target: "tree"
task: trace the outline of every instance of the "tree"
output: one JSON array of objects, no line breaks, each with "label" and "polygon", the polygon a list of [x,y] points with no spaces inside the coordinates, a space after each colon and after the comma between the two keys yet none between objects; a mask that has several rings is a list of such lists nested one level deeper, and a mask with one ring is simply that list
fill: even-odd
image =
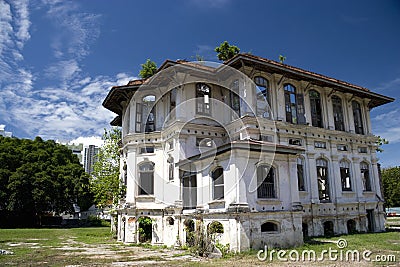
[{"label": "tree", "polygon": [[286,59],[286,56],[280,55],[279,56],[279,62],[283,64]]},{"label": "tree", "polygon": [[140,70],[139,75],[142,79],[146,79],[151,77],[152,76],[156,73],[157,69],[156,63],[150,60],[151,59],[146,59],[148,60],[143,64],[141,64],[142,69]]},{"label": "tree", "polygon": [[387,208],[388,207],[399,207],[400,205],[400,166],[396,167],[394,167],[383,169],[381,175],[382,173],[382,182],[384,193]]},{"label": "tree", "polygon": [[[17,217],[21,220],[14,220],[17,225],[21,223],[25,226],[33,226],[36,217],[36,219],[47,213],[54,213],[73,212],[73,204],[78,204],[82,210],[86,210],[92,203],[92,197],[88,189],[89,182],[88,177],[76,156],[66,147],[51,140],[43,141],[39,136],[34,140],[0,137],[0,207],[1,217],[15,218]],[[6,220],[0,222],[3,225]]]},{"label": "tree", "polygon": [[224,42],[220,44],[220,46],[215,48],[215,52],[219,53],[217,55],[219,60],[225,61],[230,59],[240,52],[240,50],[237,46],[231,45],[226,41],[224,41]]},{"label": "tree", "polygon": [[97,162],[94,165],[94,169],[92,174],[90,183],[91,185],[91,190],[94,195],[95,202],[98,206],[103,207],[113,204],[117,204],[119,199],[124,192],[124,187],[120,185],[119,173],[120,174],[119,168],[120,160],[119,143],[121,140],[121,132],[120,128],[115,127],[108,131],[106,128],[103,136],[104,144],[99,150]]},{"label": "tree", "polygon": [[383,138],[379,136],[378,135],[378,140],[376,142],[377,146],[376,150],[377,152],[381,152],[385,151],[380,147],[385,144],[389,144],[389,141],[384,138]]}]

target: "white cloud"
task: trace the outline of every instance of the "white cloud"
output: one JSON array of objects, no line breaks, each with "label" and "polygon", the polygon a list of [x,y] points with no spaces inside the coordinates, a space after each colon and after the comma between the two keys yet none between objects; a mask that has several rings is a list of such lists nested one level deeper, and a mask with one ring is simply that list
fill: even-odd
[{"label": "white cloud", "polygon": [[84,137],[81,136],[75,139],[70,141],[69,143],[74,144],[78,144],[82,143],[85,146],[94,145],[99,147],[103,145],[104,142],[100,136],[96,136]]},{"label": "white cloud", "polygon": [[398,108],[393,110],[386,113],[379,114],[376,116],[372,118],[372,124],[374,129],[374,133],[386,139],[392,144],[400,142],[400,108]]}]

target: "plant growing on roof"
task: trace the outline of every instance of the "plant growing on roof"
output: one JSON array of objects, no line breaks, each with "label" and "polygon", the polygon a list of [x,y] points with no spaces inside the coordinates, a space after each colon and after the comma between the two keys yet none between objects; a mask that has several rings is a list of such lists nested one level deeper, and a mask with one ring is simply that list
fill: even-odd
[{"label": "plant growing on roof", "polygon": [[147,59],[147,61],[143,64],[141,64],[142,69],[140,70],[139,75],[142,79],[145,79],[149,78],[155,74],[157,70],[157,66],[155,62],[154,62],[149,59]]},{"label": "plant growing on roof", "polygon": [[215,52],[217,52],[218,59],[221,60],[225,61],[228,60],[233,57],[240,52],[240,50],[237,46],[233,45],[231,45],[226,41],[224,41],[224,42],[220,44],[220,46],[215,48]]}]

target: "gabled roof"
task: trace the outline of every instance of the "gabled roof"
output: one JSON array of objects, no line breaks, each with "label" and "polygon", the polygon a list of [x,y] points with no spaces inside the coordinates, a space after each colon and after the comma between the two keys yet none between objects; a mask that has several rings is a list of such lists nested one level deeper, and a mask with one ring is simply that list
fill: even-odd
[{"label": "gabled roof", "polygon": [[[157,73],[166,68],[179,64],[189,68],[198,69],[207,73],[215,73],[221,70],[226,66],[229,66],[238,69],[245,66],[253,67],[259,70],[264,70],[268,72],[282,75],[282,78],[291,78],[297,80],[309,82],[311,85],[315,85],[332,88],[331,94],[336,91],[353,94],[362,98],[366,98],[371,99],[368,107],[373,108],[388,103],[393,102],[394,98],[389,97],[372,92],[366,88],[343,81],[320,74],[282,63],[250,54],[243,53],[236,55],[232,58],[224,62],[224,64],[218,68],[213,68],[199,62],[191,62],[184,60],[167,60],[158,68]],[[151,78],[147,79],[130,80],[128,84],[120,86],[113,86],[103,102],[103,106],[108,109],[119,115],[123,114],[121,102],[128,101],[140,86],[147,83]],[[119,123],[121,119],[116,119],[113,123]]]}]

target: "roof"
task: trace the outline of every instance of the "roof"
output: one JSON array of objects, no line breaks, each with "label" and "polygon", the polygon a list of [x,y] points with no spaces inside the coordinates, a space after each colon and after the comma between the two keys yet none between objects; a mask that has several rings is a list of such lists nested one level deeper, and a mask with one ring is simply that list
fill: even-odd
[{"label": "roof", "polygon": [[[198,62],[191,62],[184,60],[176,60],[178,61],[167,60],[158,68],[157,72],[177,64],[192,68],[214,73],[222,70],[224,66],[229,66],[238,69],[244,66],[250,66],[273,73],[281,74],[284,77],[308,82],[313,85],[332,88],[331,94],[337,91],[347,93],[351,93],[359,97],[371,99],[368,107],[373,108],[388,103],[393,102],[394,98],[389,97],[379,94],[373,92],[364,87],[356,85],[343,81],[320,74],[292,66],[268,59],[245,53],[236,55],[232,58],[224,62],[222,67],[216,69]],[[113,86],[103,102],[103,106],[118,115],[122,115],[122,107],[121,102],[130,100],[134,93],[140,86],[149,82],[151,78],[147,79],[130,80],[126,85],[117,86]],[[119,122],[117,119],[112,122],[115,123]]]}]

